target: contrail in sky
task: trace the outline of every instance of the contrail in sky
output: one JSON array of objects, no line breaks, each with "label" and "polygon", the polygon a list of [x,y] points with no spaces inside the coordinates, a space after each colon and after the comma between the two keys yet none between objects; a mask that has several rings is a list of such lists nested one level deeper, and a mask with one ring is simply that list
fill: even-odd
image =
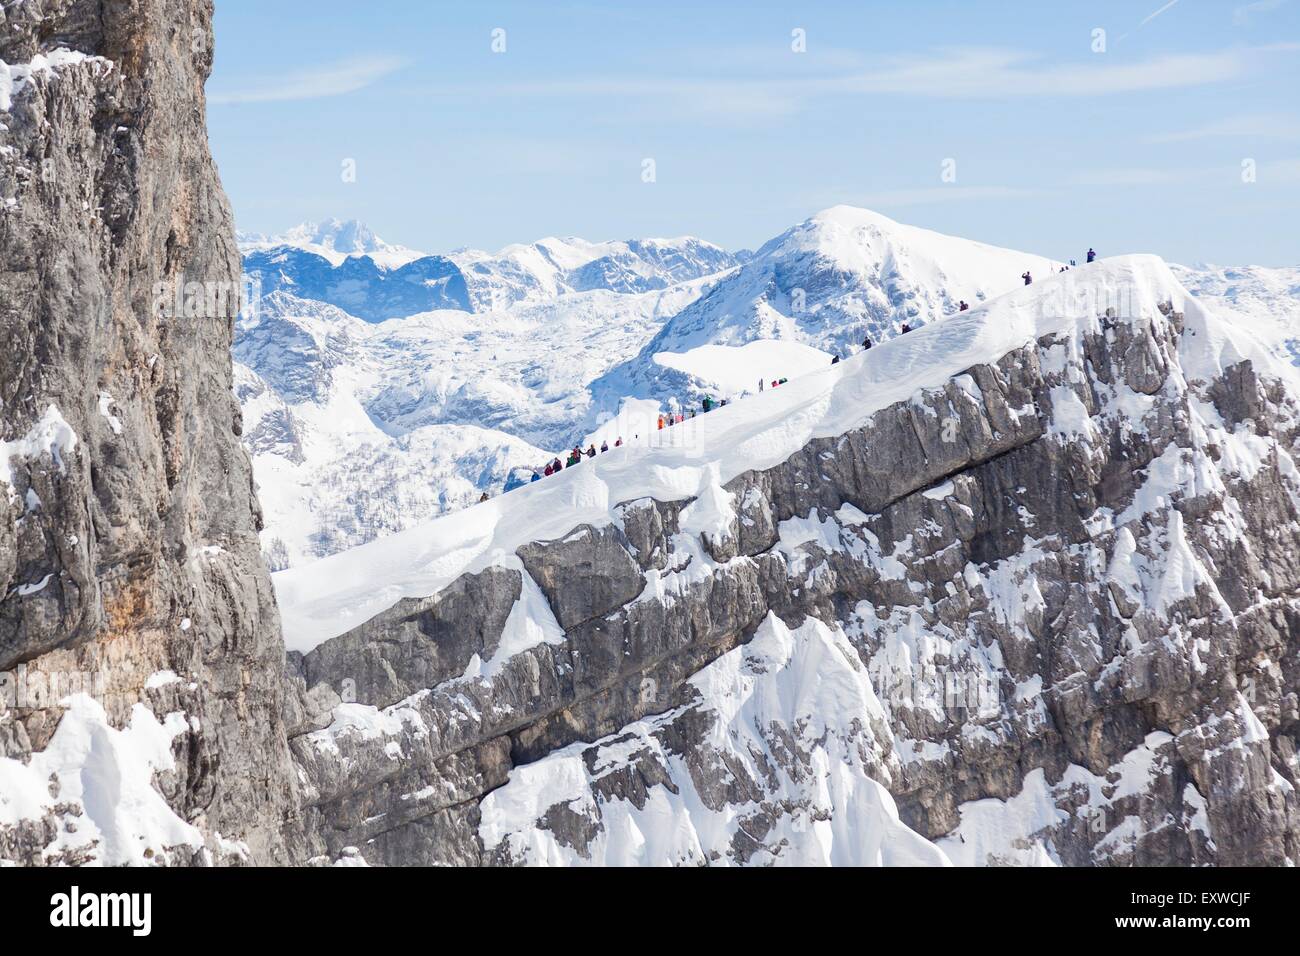
[{"label": "contrail in sky", "polygon": [[1180,0],[1170,0],[1170,1],[1143,19],[1138,26],[1139,29],[1169,10],[1177,4]]}]

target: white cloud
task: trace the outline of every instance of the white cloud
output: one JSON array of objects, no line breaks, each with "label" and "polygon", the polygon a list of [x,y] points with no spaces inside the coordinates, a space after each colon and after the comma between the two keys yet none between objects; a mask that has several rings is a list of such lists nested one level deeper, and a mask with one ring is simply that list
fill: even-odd
[{"label": "white cloud", "polygon": [[1165,185],[1191,182],[1208,179],[1222,172],[1216,169],[1142,168],[1114,168],[1110,169],[1086,170],[1070,176],[1070,182],[1076,185],[1091,186],[1120,186]]},{"label": "white cloud", "polygon": [[1151,143],[1173,143],[1215,138],[1255,138],[1285,140],[1300,139],[1300,119],[1289,116],[1254,114],[1226,118],[1192,129],[1152,135],[1146,139]]},{"label": "white cloud", "polygon": [[389,56],[370,56],[353,58],[314,68],[295,71],[275,76],[252,77],[244,87],[211,91],[208,97],[209,104],[221,104],[290,101],[333,97],[361,89],[407,65],[405,59]]},{"label": "white cloud", "polygon": [[[1235,160],[1213,166],[1190,168],[1116,168],[1081,171],[1068,179],[1071,185],[1112,187],[1135,186],[1192,186],[1208,188],[1240,184],[1241,167]],[[1281,159],[1258,163],[1258,183],[1292,183],[1300,180],[1300,159]]]},{"label": "white cloud", "polygon": [[1265,163],[1260,169],[1258,182],[1266,184],[1272,182],[1291,184],[1300,182],[1300,159],[1287,159]]},{"label": "white cloud", "polygon": [[1284,5],[1288,0],[1256,0],[1258,1],[1235,7],[1233,16],[1234,24],[1238,26],[1246,26],[1256,14],[1262,14],[1274,11]]},{"label": "white cloud", "polygon": [[832,75],[808,75],[744,80],[683,76],[667,80],[630,76],[595,76],[518,84],[447,87],[427,92],[449,96],[636,97],[661,101],[678,114],[683,111],[758,117],[794,113],[817,99],[836,96],[883,95],[951,99],[1016,99],[1038,97],[1087,97],[1209,85],[1238,79],[1264,67],[1266,57],[1297,52],[1300,44],[1282,43],[1195,54],[1167,54],[1136,62],[1123,62],[1117,58],[1093,57],[1075,64],[1057,64],[1038,54],[1012,50],[970,48],[935,51],[931,54],[889,58],[873,70],[846,70]]},{"label": "white cloud", "polygon": [[1134,63],[1109,61],[1076,65],[1055,65],[1026,53],[998,50],[958,50],[932,59],[903,61],[890,68],[844,79],[844,88],[860,92],[954,98],[1010,98],[1052,96],[1091,96],[1204,85],[1229,80],[1244,74],[1251,63],[1251,53],[1242,49],[1203,54],[1169,54]]},{"label": "white cloud", "polygon": [[853,204],[869,208],[885,208],[969,201],[1015,200],[1039,197],[1045,194],[1045,190],[997,186],[960,186],[955,184],[935,187],[884,191],[854,198]]}]

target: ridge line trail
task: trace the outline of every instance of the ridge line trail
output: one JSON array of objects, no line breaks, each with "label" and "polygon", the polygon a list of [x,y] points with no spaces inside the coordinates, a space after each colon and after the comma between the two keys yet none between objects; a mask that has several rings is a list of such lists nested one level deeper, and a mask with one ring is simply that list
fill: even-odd
[{"label": "ridge line trail", "polygon": [[990,363],[1045,336],[1096,323],[1096,317],[1064,314],[1065,296],[1082,292],[1110,301],[1129,293],[1135,315],[1152,319],[1166,300],[1182,311],[1193,338],[1183,346],[1184,372],[1191,378],[1206,370],[1251,357],[1275,372],[1276,360],[1252,337],[1217,320],[1182,288],[1163,261],[1154,256],[1129,256],[1094,264],[1094,269],[1065,272],[900,336],[850,358],[691,420],[696,429],[690,445],[624,446],[489,501],[273,576],[289,649],[305,650],[361,624],[404,598],[431,596],[463,573],[474,573],[511,556],[524,543],[561,538],[585,523],[600,527],[617,520],[615,505],[643,498],[680,502],[748,471],[775,467],[814,438],[838,436],[861,426],[874,412],[941,385],[975,365]]}]

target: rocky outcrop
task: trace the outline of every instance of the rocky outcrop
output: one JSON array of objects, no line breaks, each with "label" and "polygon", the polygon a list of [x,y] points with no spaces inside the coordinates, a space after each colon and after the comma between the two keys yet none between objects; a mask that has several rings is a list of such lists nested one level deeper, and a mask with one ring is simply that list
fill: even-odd
[{"label": "rocky outcrop", "polygon": [[[930,850],[962,863],[1171,864],[1284,864],[1298,859],[1296,615],[1300,612],[1300,484],[1293,464],[1300,428],[1294,397],[1246,360],[1204,371],[1211,332],[1167,306],[1120,320],[1108,312],[877,412],[863,428],[810,443],[777,467],[743,474],[691,502],[634,501],[617,510],[616,523],[525,546],[519,555],[564,629],[563,642],[535,644],[488,672],[447,679],[386,710],[363,707],[293,741],[325,855],[353,844],[374,863],[933,862]],[[484,618],[471,611],[452,630],[481,628]]]},{"label": "rocky outcrop", "polygon": [[[0,638],[0,663],[8,691],[0,700],[0,755],[11,805],[0,816],[0,860],[22,863],[289,860],[284,830],[294,819],[296,799],[283,722],[283,648],[274,598],[256,539],[260,518],[231,383],[230,344],[239,295],[239,264],[230,214],[207,146],[203,85],[212,64],[211,2],[199,0],[22,0],[0,13],[0,267]],[[95,705],[77,712],[108,774],[122,769],[113,757],[154,726],[171,744],[146,749],[171,818],[161,830],[119,817],[132,808],[82,801],[62,735],[75,733],[60,701],[69,689],[87,689]],[[52,776],[26,805],[20,784],[38,769]],[[139,846],[120,844],[118,831],[141,833]]]}]

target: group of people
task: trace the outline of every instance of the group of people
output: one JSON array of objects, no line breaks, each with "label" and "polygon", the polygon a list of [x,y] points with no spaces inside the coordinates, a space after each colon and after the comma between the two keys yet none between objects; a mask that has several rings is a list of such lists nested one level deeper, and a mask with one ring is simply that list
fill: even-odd
[{"label": "group of people", "polygon": [[[598,450],[592,442],[584,451],[580,444],[574,446],[564,462],[557,456],[540,471],[534,469],[529,479],[529,483],[536,482],[582,463],[584,458],[593,458],[600,454],[607,453],[611,448],[607,441],[602,441]],[[696,418],[696,410],[692,408],[687,412],[678,411],[660,414],[657,420],[658,430],[685,422],[689,418]],[[701,402],[702,413],[707,413],[716,408],[728,406],[729,400],[725,398],[718,400],[706,395]],[[777,387],[787,383],[788,378],[771,379],[771,387]],[[614,443],[613,448],[621,447],[625,442],[620,435]],[[488,501],[491,496],[485,491],[479,499],[480,503]],[[759,391],[763,391],[767,383],[766,380],[759,380]]]},{"label": "group of people", "polygon": [[[575,445],[563,464],[558,456],[550,463],[546,465],[542,472],[533,471],[530,482],[538,481],[544,476],[548,477],[561,471],[566,467],[572,467],[581,463],[584,457],[593,458],[598,454],[606,453],[611,449],[607,441],[603,441],[598,452],[593,442],[584,452],[580,445]],[[623,440],[621,436],[616,439],[614,448],[623,446]]]},{"label": "group of people", "polygon": [[[662,430],[667,427],[685,422],[688,418],[692,419],[696,417],[696,411],[692,408],[687,412],[679,411],[659,415],[657,419],[657,429]],[[729,404],[729,400],[725,398],[717,400],[707,395],[701,400],[701,406],[703,413],[707,413],[718,407],[724,407]],[[763,390],[764,381],[760,379],[759,390]],[[773,380],[772,384],[774,388],[778,384],[778,380]],[[779,383],[784,383],[786,379],[780,379]]]},{"label": "group of people", "polygon": [[[1086,261],[1089,265],[1094,262],[1097,254],[1094,249],[1090,247],[1087,252],[1086,257]],[[1031,272],[1027,270],[1021,277],[1023,279],[1026,286],[1032,284],[1032,277]],[[1058,272],[1065,272],[1070,268],[1076,266],[1076,261],[1071,259],[1068,266],[1062,266]],[[967,307],[964,301],[961,305],[961,311],[965,311]]]},{"label": "group of people", "polygon": [[[598,451],[593,442],[584,452],[580,445],[575,445],[564,463],[557,457],[540,472],[536,470],[532,472],[530,483],[557,474],[566,468],[580,464],[584,458],[593,458],[610,450],[609,442],[603,441]],[[689,418],[696,418],[696,411],[692,408],[687,412],[679,411],[660,414],[657,420],[658,431],[684,422]],[[728,399],[716,400],[707,394],[701,401],[702,412],[706,413],[728,404]],[[775,388],[788,383],[788,378],[770,379],[770,387]],[[1021,276],[1026,286],[1032,284],[1032,273],[1028,269]],[[868,335],[862,342],[863,351],[870,350],[874,343]],[[1096,251],[1089,247],[1086,255],[1088,264],[1096,260]],[[899,334],[909,333],[912,329],[911,323],[902,323]],[[959,300],[959,312],[969,311],[970,305],[964,300]],[[763,392],[769,384],[768,380],[760,378],[758,385],[759,392]],[[615,442],[613,447],[618,448],[624,444],[621,435]],[[484,492],[479,500],[483,502],[489,500],[488,492]],[[841,358],[837,354],[832,357],[832,364],[838,364]],[[1069,266],[1076,266],[1075,260],[1071,260]],[[1059,270],[1065,272],[1068,266]]]}]

